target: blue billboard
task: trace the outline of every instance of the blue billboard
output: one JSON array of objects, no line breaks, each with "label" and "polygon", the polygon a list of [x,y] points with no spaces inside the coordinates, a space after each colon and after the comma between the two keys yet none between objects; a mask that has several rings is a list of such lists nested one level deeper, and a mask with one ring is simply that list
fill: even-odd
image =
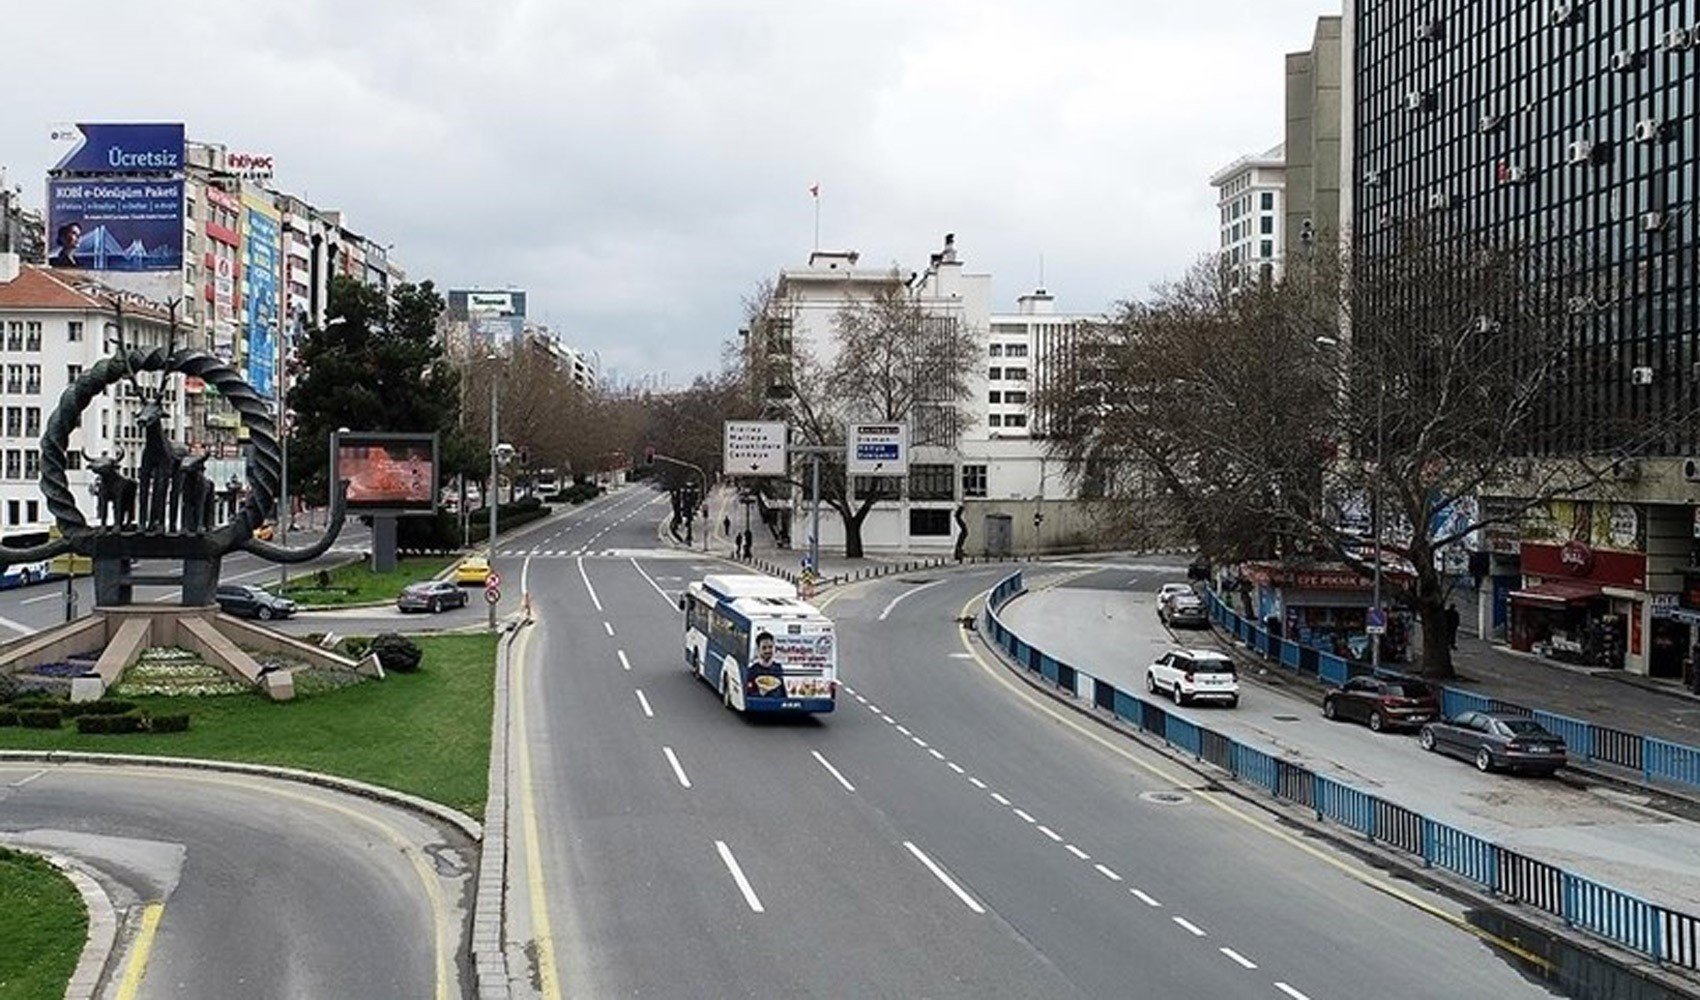
[{"label": "blue billboard", "polygon": [[249,201],[246,205],[247,228],[244,261],[244,280],[246,296],[246,378],[251,387],[262,396],[272,397],[276,390],[275,368],[279,334],[277,285],[280,255],[278,219]]},{"label": "blue billboard", "polygon": [[184,126],[180,123],[79,123],[73,126],[55,126],[51,137],[54,141],[71,147],[54,168],[54,172],[87,174],[178,173],[184,169]]},{"label": "blue billboard", "polygon": [[180,180],[50,180],[48,187],[48,212],[49,262],[52,267],[134,272],[182,270],[183,262],[183,215],[184,183]]}]

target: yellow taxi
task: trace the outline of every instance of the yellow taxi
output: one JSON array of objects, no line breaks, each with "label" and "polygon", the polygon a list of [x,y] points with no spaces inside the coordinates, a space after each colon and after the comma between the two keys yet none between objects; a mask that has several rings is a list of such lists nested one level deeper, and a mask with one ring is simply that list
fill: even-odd
[{"label": "yellow taxi", "polygon": [[469,556],[460,563],[455,572],[455,583],[462,585],[476,585],[481,586],[487,583],[490,573],[490,567],[486,558],[481,556]]},{"label": "yellow taxi", "polygon": [[273,540],[275,533],[274,525],[270,522],[265,522],[254,530],[253,537],[259,540],[268,542]]}]

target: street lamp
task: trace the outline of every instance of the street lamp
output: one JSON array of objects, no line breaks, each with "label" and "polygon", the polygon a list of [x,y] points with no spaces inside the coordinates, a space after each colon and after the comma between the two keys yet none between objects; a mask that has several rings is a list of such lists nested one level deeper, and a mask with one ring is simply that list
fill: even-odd
[{"label": "street lamp", "polygon": [[[484,496],[489,518],[489,523],[486,550],[486,565],[493,568],[495,555],[495,543],[498,527],[498,516],[496,499],[498,490],[498,462],[503,458],[502,447],[499,443],[499,398],[495,364],[500,360],[498,355],[492,352],[485,357],[490,367],[489,476]],[[489,630],[494,631],[496,627],[496,604],[487,600]]]},{"label": "street lamp", "polygon": [[[288,449],[290,417],[294,414],[286,406],[288,373],[286,364],[293,347],[292,338],[284,336],[281,324],[278,329],[273,385],[277,406],[277,426],[280,444],[280,483],[277,516],[275,520],[278,544],[287,544],[289,527],[294,518],[290,507]],[[298,336],[304,332],[306,315],[304,311],[298,310],[295,315],[294,334]],[[322,328],[326,330],[347,323],[346,317],[338,316],[327,320]],[[280,591],[288,581],[288,564],[279,563]]]}]

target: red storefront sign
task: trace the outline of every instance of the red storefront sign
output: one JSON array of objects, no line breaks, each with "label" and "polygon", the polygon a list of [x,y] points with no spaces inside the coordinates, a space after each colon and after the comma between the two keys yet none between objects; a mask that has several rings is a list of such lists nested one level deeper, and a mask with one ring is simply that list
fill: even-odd
[{"label": "red storefront sign", "polygon": [[[1293,568],[1266,564],[1248,564],[1243,571],[1243,575],[1259,586],[1324,591],[1342,591],[1369,590],[1372,586],[1371,577],[1344,567]],[[1405,574],[1389,571],[1386,576],[1403,578]]]},{"label": "red storefront sign", "polygon": [[1630,590],[1644,590],[1646,586],[1646,556],[1642,554],[1593,548],[1577,540],[1559,545],[1524,541],[1521,546],[1522,572],[1527,575],[1541,577],[1567,577]]}]

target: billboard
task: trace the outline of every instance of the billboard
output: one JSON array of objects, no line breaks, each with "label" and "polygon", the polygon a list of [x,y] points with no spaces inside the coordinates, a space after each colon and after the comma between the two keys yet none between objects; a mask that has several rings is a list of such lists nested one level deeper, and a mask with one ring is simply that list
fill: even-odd
[{"label": "billboard", "polygon": [[280,335],[277,288],[280,257],[279,238],[280,221],[275,209],[258,199],[244,196],[243,201],[246,236],[243,253],[245,308],[244,314],[246,358],[245,375],[251,387],[262,396],[271,397],[277,393],[275,368],[278,346],[275,338]]},{"label": "billboard", "polygon": [[848,473],[852,475],[875,476],[901,476],[907,474],[908,456],[908,424],[900,423],[856,424],[852,426],[847,452]]},{"label": "billboard", "polygon": [[185,166],[184,126],[180,123],[78,123],[52,126],[50,139],[66,150],[53,169],[56,174],[173,174],[181,172]]},{"label": "billboard", "polygon": [[350,481],[347,502],[349,510],[392,512],[429,512],[434,510],[437,496],[438,472],[437,438],[435,434],[360,432],[335,435],[332,473],[336,479]]},{"label": "billboard", "polygon": [[48,183],[48,210],[49,262],[52,267],[124,272],[181,271],[183,264],[183,215],[184,183],[180,180],[78,180],[56,179]]}]

